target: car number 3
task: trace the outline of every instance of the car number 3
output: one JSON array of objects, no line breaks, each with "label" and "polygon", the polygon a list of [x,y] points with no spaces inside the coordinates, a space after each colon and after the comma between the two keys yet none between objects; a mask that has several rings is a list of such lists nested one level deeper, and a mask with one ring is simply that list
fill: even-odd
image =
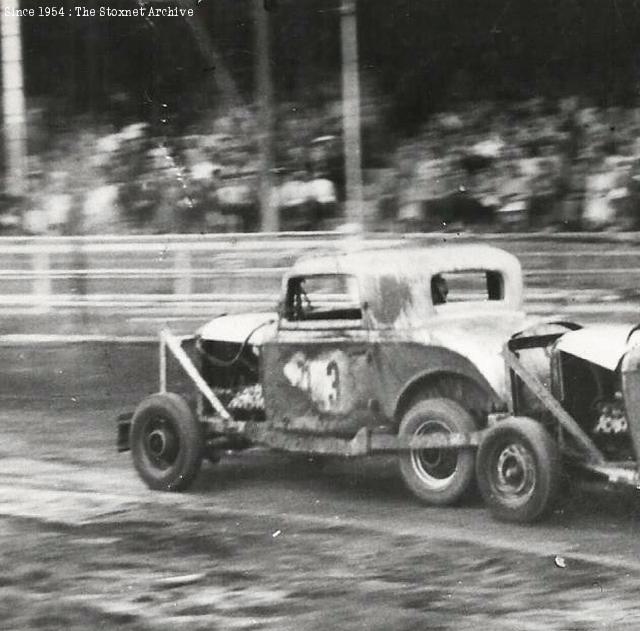
[{"label": "car number 3", "polygon": [[287,362],[283,368],[283,372],[288,382],[294,387],[306,392],[317,406],[320,411],[342,412],[345,406],[351,407],[350,394],[353,394],[353,390],[350,386],[343,388],[344,380],[349,378],[350,363],[348,357],[340,351],[326,353],[309,360],[303,352],[296,352]]},{"label": "car number 3", "polygon": [[340,375],[338,365],[336,361],[332,360],[327,364],[326,373],[329,378],[327,393],[327,399],[328,407],[333,408],[337,406],[340,396]]}]

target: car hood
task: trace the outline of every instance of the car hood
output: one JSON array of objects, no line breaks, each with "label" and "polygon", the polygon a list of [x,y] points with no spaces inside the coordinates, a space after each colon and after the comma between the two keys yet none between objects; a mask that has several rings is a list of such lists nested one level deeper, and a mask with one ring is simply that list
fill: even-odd
[{"label": "car hood", "polygon": [[198,336],[203,340],[242,343],[249,341],[253,346],[258,346],[272,339],[275,335],[277,323],[277,314],[273,312],[249,313],[224,315],[213,319],[201,328],[198,332]]},{"label": "car hood", "polygon": [[505,343],[516,333],[539,320],[533,321],[520,312],[505,313],[501,312],[492,315],[488,314],[472,318],[467,317],[456,321],[449,319],[440,326],[430,327],[426,335],[425,343],[447,348],[463,356],[473,363],[503,401],[507,400],[508,391],[505,379],[505,371],[502,350]]},{"label": "car hood", "polygon": [[590,362],[612,371],[616,370],[622,358],[630,347],[640,343],[640,332],[635,330],[636,326],[620,324],[621,325],[594,325],[579,330],[566,333],[556,343],[555,348],[559,350]]}]

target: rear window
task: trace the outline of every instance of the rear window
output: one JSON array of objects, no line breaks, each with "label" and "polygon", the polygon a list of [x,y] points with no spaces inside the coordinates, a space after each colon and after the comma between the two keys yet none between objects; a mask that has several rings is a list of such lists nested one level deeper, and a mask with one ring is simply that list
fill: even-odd
[{"label": "rear window", "polygon": [[293,277],[288,281],[285,314],[286,319],[293,321],[320,320],[360,320],[362,315],[356,279],[352,276],[331,274]]},{"label": "rear window", "polygon": [[487,301],[496,301],[504,299],[504,281],[502,276],[499,272],[475,271],[457,271],[453,272],[443,272],[432,277],[431,284],[432,301],[434,305],[453,303]]}]

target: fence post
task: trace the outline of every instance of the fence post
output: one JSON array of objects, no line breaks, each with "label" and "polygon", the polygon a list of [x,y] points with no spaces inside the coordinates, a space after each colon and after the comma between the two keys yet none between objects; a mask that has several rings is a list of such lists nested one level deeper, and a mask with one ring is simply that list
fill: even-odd
[{"label": "fence post", "polygon": [[36,250],[33,255],[32,260],[32,266],[35,273],[33,282],[32,291],[34,298],[34,310],[40,313],[48,312],[51,308],[50,298],[52,293],[51,278],[50,274],[51,270],[50,252],[46,250]]},{"label": "fence post", "polygon": [[193,281],[191,273],[191,258],[190,251],[185,249],[186,250],[177,249],[174,256],[174,269],[175,273],[174,284],[174,295],[189,295],[192,293],[193,285]]}]

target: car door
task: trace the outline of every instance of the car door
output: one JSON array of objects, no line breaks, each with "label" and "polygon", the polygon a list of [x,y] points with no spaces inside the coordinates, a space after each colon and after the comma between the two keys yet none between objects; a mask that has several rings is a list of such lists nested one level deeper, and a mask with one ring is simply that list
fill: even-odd
[{"label": "car door", "polygon": [[372,393],[371,356],[369,350],[369,333],[355,277],[341,274],[317,274],[291,277],[288,281],[276,338],[262,348],[262,378],[268,420],[277,426],[296,427],[310,431],[335,435],[351,435],[363,425],[372,422],[369,410]]}]

